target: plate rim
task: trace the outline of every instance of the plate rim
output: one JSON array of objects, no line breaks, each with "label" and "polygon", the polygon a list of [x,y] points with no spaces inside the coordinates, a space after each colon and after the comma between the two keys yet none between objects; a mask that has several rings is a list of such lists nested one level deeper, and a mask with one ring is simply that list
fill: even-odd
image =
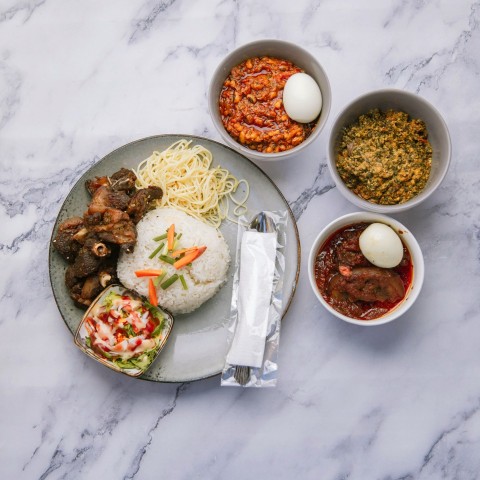
[{"label": "plate rim", "polygon": [[[138,143],[158,138],[173,137],[180,137],[194,140],[211,142],[238,155],[245,161],[257,169],[271,184],[280,196],[287,208],[287,212],[293,224],[297,249],[297,266],[292,289],[281,318],[282,321],[289,310],[297,289],[301,266],[301,243],[297,223],[292,210],[287,200],[280,189],[265,171],[255,163],[244,155],[229,146],[209,138],[196,135],[171,133],[153,135],[134,140],[120,146],[109,152],[89,167],[82,173],[69,190],[62,203],[59,209],[51,231],[49,242],[48,267],[50,286],[57,309],[68,331],[74,336],[70,329],[63,313],[62,313],[52,280],[52,259],[54,251],[53,246],[54,233],[59,223],[59,218],[70,194],[77,186],[83,178],[86,173],[96,166],[104,162],[110,156],[122,150],[130,147]],[[154,383],[187,383],[212,378],[221,374],[222,371],[215,373],[188,380],[157,380],[140,376],[134,378]]]}]

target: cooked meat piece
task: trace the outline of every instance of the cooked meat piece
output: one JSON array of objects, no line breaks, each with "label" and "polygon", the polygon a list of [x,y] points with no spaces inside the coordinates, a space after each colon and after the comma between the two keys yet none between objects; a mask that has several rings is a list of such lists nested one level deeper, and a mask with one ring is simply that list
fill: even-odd
[{"label": "cooked meat piece", "polygon": [[78,243],[83,245],[88,235],[88,230],[86,227],[82,227],[73,237],[75,241],[76,240]]},{"label": "cooked meat piece", "polygon": [[136,176],[134,172],[128,169],[122,168],[109,177],[108,176],[96,177],[85,182],[85,186],[91,195],[94,195],[97,189],[103,186],[111,187],[115,191],[122,191],[130,195],[135,191]]},{"label": "cooked meat piece", "polygon": [[110,182],[111,186],[114,191],[123,191],[130,195],[134,193],[135,189],[135,183],[137,178],[134,172],[128,169],[122,168],[113,174],[110,178]]},{"label": "cooked meat piece", "polygon": [[73,262],[81,247],[80,243],[77,242],[74,237],[83,227],[83,219],[79,217],[73,217],[66,220],[60,224],[56,235],[53,244],[57,251],[69,262]]},{"label": "cooked meat piece", "polygon": [[88,214],[99,213],[103,213],[108,208],[113,208],[124,211],[129,206],[130,198],[124,191],[115,191],[110,187],[102,186],[97,189],[93,195],[92,200],[88,208]]},{"label": "cooked meat piece", "polygon": [[104,261],[98,265],[99,270],[97,273],[93,273],[85,278],[81,278],[76,275],[75,265],[69,265],[66,270],[65,275],[65,282],[71,297],[79,307],[83,308],[88,307],[100,292],[108,285],[118,282],[118,278],[116,274],[116,263],[117,259],[112,259],[110,256],[107,263]]},{"label": "cooked meat piece", "polygon": [[71,290],[70,292],[70,296],[73,300],[77,307],[82,308],[87,308],[91,305],[92,301],[93,300],[83,298],[82,296],[81,289],[77,289],[79,290]]},{"label": "cooked meat piece", "polygon": [[99,281],[102,287],[104,288],[109,285],[117,282],[118,280],[116,273],[113,272],[108,270],[101,270],[98,274]]},{"label": "cooked meat piece", "polygon": [[384,301],[395,302],[403,298],[405,294],[404,285],[399,275],[393,271],[376,267],[362,267],[352,269],[348,275],[344,275],[340,273],[333,276],[330,281],[328,287],[328,291],[333,298],[338,300],[363,301],[367,302]]},{"label": "cooked meat piece", "polygon": [[[88,217],[89,229],[90,231],[96,233],[100,240],[120,245],[127,251],[132,251],[136,241],[136,228],[128,214],[119,210],[110,208],[105,210],[101,218],[100,222],[94,223],[92,218]],[[95,217],[95,221],[100,218]]]},{"label": "cooked meat piece", "polygon": [[85,184],[86,188],[91,195],[93,196],[96,190],[102,186],[110,186],[110,181],[108,177],[106,176],[102,176],[104,177],[95,177],[94,179],[86,180]]},{"label": "cooked meat piece", "polygon": [[86,248],[89,248],[93,254],[97,257],[101,257],[101,258],[109,256],[112,250],[95,235],[90,233],[86,240],[84,244]]},{"label": "cooked meat piece", "polygon": [[127,209],[127,212],[130,216],[135,224],[138,223],[143,216],[148,210],[152,208],[155,200],[159,200],[163,197],[163,192],[161,188],[153,186],[143,189],[139,190],[135,193],[131,199]]},{"label": "cooked meat piece", "polygon": [[98,275],[94,274],[86,278],[81,291],[81,295],[82,299],[91,301],[95,299],[99,295],[103,289]]},{"label": "cooked meat piece", "polygon": [[97,272],[101,264],[102,259],[94,255],[90,248],[83,246],[80,250],[77,256],[73,265],[73,269],[72,273],[75,277],[82,278],[86,277],[92,274]]},{"label": "cooked meat piece", "polygon": [[75,274],[74,264],[68,266],[65,272],[65,283],[68,289],[70,290],[74,288],[77,284],[82,283],[82,279],[78,278]]},{"label": "cooked meat piece", "polygon": [[93,300],[107,285],[118,282],[116,266],[120,249],[131,252],[136,242],[136,230],[135,225],[126,210],[130,209],[133,218],[138,221],[148,209],[152,201],[162,197],[163,191],[158,188],[149,188],[139,195],[135,194],[134,199],[129,198],[135,193],[136,175],[130,170],[123,168],[109,177],[96,177],[85,182],[86,188],[92,194],[92,199],[83,218],[75,217],[67,220],[60,225],[53,243],[55,248],[71,263],[65,271],[65,282],[71,297],[77,305],[83,308],[89,306]]},{"label": "cooked meat piece", "polygon": [[359,242],[359,238],[362,232],[357,230],[358,231],[347,232],[349,231],[344,232],[345,239],[341,245],[337,248],[337,257],[340,264],[345,265],[352,267],[369,266],[370,262],[365,258],[360,249]]}]

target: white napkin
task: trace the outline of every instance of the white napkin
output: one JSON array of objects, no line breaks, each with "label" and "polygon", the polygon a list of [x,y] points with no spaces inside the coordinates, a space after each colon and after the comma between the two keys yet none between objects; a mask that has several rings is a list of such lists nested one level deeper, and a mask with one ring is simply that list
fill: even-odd
[{"label": "white napkin", "polygon": [[252,231],[248,231],[243,234],[241,245],[240,277],[238,291],[238,315],[235,333],[230,350],[227,355],[227,363],[234,365],[240,365],[258,368],[262,366],[267,332],[275,266],[277,238],[277,233],[264,233]]}]

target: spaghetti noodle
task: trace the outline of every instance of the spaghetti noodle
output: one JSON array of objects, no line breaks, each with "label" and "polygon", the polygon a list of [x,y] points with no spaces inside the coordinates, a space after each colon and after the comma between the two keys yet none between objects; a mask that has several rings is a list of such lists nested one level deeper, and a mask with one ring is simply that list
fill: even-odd
[{"label": "spaghetti noodle", "polygon": [[[249,183],[244,179],[239,180],[227,170],[219,166],[212,167],[213,156],[209,150],[200,145],[189,146],[193,142],[183,139],[176,142],[162,152],[154,151],[152,155],[140,163],[135,172],[137,176],[136,188],[145,188],[149,186],[157,186],[163,189],[164,194],[160,202],[160,206],[170,206],[183,211],[209,224],[218,228],[224,219],[235,220],[229,216],[229,201],[234,202],[233,214],[238,217],[247,211],[246,202],[249,195]],[[239,199],[233,196],[242,183],[246,192],[243,197]]]}]

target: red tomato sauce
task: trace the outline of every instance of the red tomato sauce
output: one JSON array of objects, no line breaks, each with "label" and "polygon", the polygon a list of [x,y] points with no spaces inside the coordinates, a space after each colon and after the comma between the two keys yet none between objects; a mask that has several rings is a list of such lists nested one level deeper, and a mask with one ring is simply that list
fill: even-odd
[{"label": "red tomato sauce", "polygon": [[268,57],[254,57],[246,60],[233,68],[223,85],[219,100],[219,108],[223,125],[232,138],[248,148],[266,153],[275,153],[290,149],[300,144],[310,135],[316,123],[302,124],[291,119],[287,115],[283,105],[283,89],[288,79],[293,74],[303,72],[301,68],[286,60]]},{"label": "red tomato sauce", "polygon": [[[393,268],[385,269],[376,267],[365,258],[360,249],[358,241],[359,235],[370,225],[366,223],[358,223],[341,228],[332,234],[317,252],[314,269],[317,287],[328,304],[341,313],[353,319],[368,320],[379,318],[387,313],[402,301],[409,289],[413,279],[413,266],[410,253],[403,243],[403,257],[399,265]],[[348,274],[342,277],[341,271]]]}]

